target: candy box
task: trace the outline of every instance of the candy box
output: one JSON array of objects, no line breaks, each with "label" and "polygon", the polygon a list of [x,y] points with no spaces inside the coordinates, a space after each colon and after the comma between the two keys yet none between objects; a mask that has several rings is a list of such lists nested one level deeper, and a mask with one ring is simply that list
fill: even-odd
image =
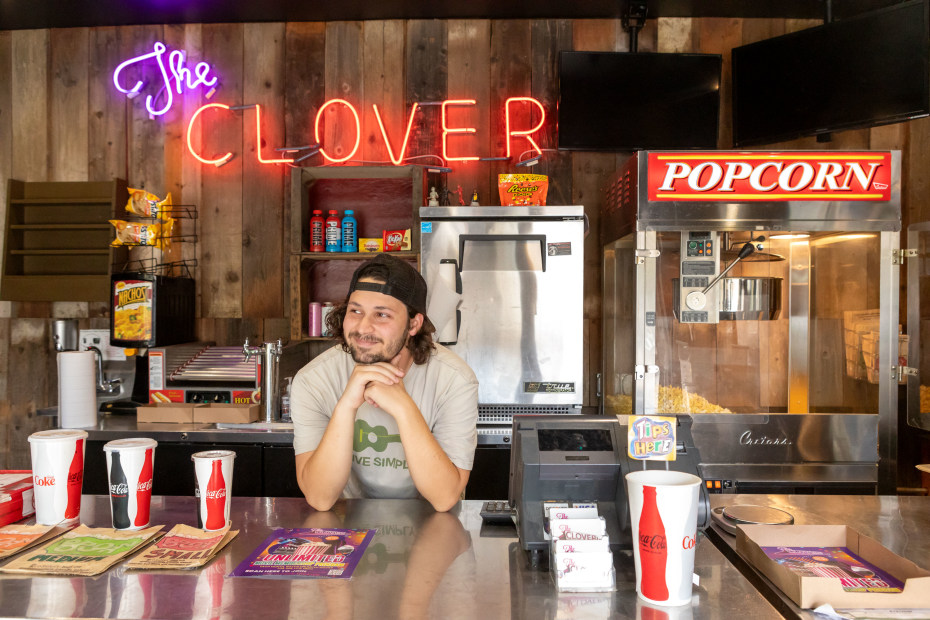
[{"label": "candy box", "polygon": [[[737,529],[737,551],[800,607],[807,609],[830,603],[835,609],[923,609],[930,608],[930,572],[891,551],[875,540],[845,525],[740,525]],[[822,550],[842,548],[876,569],[872,576],[854,576],[854,569],[847,578],[842,576],[843,570],[820,569],[815,572],[818,576],[810,576],[804,560],[807,550]],[[882,573],[904,585],[900,592],[892,592],[893,588],[875,588],[870,586]],[[816,553],[811,560],[828,561],[828,553]],[[785,553],[802,559],[784,558]]]},{"label": "candy box", "polygon": [[34,514],[33,487],[32,472],[28,470],[0,470],[0,526],[19,521]]}]

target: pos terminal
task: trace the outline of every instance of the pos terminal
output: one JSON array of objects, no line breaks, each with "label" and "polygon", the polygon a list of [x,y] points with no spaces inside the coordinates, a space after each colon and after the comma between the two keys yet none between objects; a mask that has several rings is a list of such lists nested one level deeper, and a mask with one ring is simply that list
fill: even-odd
[{"label": "pos terminal", "polygon": [[[698,475],[700,458],[692,439],[690,429],[692,421],[689,415],[677,416],[676,460],[672,461],[640,461],[630,458],[627,453],[627,416],[579,415],[515,415],[513,419],[513,445],[511,455],[509,498],[511,505],[515,507],[515,520],[521,548],[531,552],[548,550],[549,538],[546,532],[546,506],[597,505],[598,514],[605,518],[611,549],[632,549],[631,532],[625,477],[629,472],[645,469],[670,469]],[[710,523],[710,507],[706,489],[701,485],[697,528],[704,529]]]}]

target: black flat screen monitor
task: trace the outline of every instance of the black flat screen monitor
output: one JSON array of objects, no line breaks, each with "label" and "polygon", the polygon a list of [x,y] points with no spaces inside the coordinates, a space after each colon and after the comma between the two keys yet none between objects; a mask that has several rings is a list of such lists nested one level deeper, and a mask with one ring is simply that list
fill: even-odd
[{"label": "black flat screen monitor", "polygon": [[930,114],[930,36],[926,0],[917,0],[732,49],[734,143],[738,147],[791,140],[799,137],[897,122]]},{"label": "black flat screen monitor", "polygon": [[558,147],[567,150],[621,151],[647,149],[713,149],[717,147],[719,108],[719,93],[722,59],[720,55],[702,54],[588,52],[562,51],[559,58]]}]

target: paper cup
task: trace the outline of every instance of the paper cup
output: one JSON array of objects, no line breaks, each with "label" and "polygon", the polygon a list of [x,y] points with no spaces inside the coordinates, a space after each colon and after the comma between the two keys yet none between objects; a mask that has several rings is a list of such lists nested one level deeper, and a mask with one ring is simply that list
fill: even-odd
[{"label": "paper cup", "polygon": [[36,514],[36,523],[43,525],[55,525],[63,521],[74,521],[80,518],[80,512],[84,464],[84,454],[87,432],[80,430],[58,429],[33,433],[28,438],[30,445]]},{"label": "paper cup", "polygon": [[664,606],[675,606],[689,604],[691,599],[699,490],[701,479],[696,476],[682,472],[663,470],[645,470],[631,473],[626,476],[632,531],[637,594],[645,601]]},{"label": "paper cup", "polygon": [[153,478],[154,452],[157,442],[148,438],[131,438],[108,442],[104,447],[106,456],[112,523],[113,529],[124,530],[135,530],[147,527],[150,522],[150,510]]},{"label": "paper cup", "polygon": [[230,524],[230,507],[235,453],[227,450],[214,450],[195,453],[191,456],[195,470],[195,496],[197,500],[197,527],[207,531],[221,530]]}]

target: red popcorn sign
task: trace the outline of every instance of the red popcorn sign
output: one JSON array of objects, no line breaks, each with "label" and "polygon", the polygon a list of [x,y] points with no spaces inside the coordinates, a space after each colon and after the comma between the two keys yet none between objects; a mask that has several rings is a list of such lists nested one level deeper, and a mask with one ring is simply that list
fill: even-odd
[{"label": "red popcorn sign", "polygon": [[649,152],[648,157],[648,200],[653,201],[851,201],[889,201],[891,197],[891,152],[765,152],[713,151],[709,152]]}]

